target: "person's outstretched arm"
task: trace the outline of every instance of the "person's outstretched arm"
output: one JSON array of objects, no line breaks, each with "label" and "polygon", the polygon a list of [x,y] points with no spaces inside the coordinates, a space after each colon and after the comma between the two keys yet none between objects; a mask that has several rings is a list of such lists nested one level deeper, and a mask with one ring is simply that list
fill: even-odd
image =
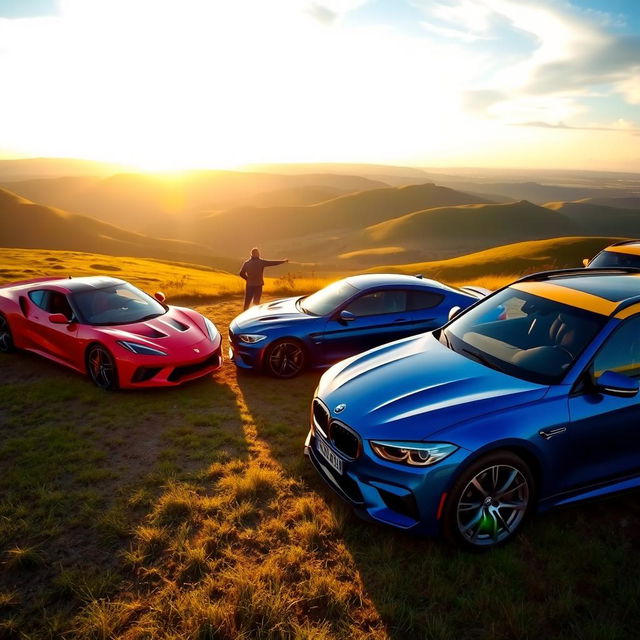
[{"label": "person's outstretched arm", "polygon": [[268,266],[274,266],[285,263],[289,261],[288,259],[283,259],[279,260],[262,260],[263,264],[263,266],[267,267]]}]

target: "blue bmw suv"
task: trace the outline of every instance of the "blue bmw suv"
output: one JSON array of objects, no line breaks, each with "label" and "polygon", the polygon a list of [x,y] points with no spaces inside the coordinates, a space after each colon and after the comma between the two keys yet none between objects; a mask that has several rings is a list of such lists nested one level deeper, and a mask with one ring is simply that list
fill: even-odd
[{"label": "blue bmw suv", "polygon": [[422,534],[446,536],[464,546],[481,549],[504,543],[517,533],[529,513],[640,486],[640,280],[636,270],[576,269],[530,275],[500,290],[458,315],[441,329],[388,344],[340,362],[323,374],[314,397],[305,451],[322,478],[363,517]]},{"label": "blue bmw suv", "polygon": [[229,326],[230,358],[239,368],[263,371],[279,378],[291,378],[307,367],[325,367],[347,357],[387,342],[436,328],[445,323],[452,307],[466,308],[488,293],[486,289],[471,287],[457,289],[435,281],[413,276],[390,274],[356,275],[333,283],[311,295],[283,299],[253,307],[236,317]]}]

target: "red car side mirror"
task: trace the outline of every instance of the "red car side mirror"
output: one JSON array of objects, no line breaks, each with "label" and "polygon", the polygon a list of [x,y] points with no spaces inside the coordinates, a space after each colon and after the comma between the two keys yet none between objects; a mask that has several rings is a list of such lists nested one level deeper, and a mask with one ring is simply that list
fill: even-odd
[{"label": "red car side mirror", "polygon": [[159,291],[154,294],[154,298],[161,303],[164,303],[166,299],[166,297],[164,293]]},{"label": "red car side mirror", "polygon": [[60,313],[54,313],[56,314],[51,314],[49,317],[49,322],[53,324],[61,324],[59,325],[66,324],[64,325],[69,324],[69,320],[64,314]]}]

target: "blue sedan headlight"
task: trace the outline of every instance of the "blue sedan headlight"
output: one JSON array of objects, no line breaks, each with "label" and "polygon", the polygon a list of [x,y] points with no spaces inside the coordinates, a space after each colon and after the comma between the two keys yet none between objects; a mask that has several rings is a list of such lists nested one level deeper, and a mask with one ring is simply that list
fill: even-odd
[{"label": "blue sedan headlight", "polygon": [[434,464],[450,455],[459,448],[455,445],[447,443],[398,442],[396,441],[375,441],[371,440],[370,444],[373,450],[379,457],[389,461],[418,467],[429,466]]},{"label": "blue sedan headlight", "polygon": [[203,316],[204,321],[206,329],[210,339],[214,341],[218,335],[218,332],[214,324],[207,318]]},{"label": "blue sedan headlight", "polygon": [[263,340],[267,337],[266,335],[256,334],[239,334],[238,339],[243,342],[250,344],[254,344]]},{"label": "blue sedan headlight", "polygon": [[166,353],[157,349],[152,348],[148,346],[137,343],[125,341],[118,341],[119,345],[131,352],[140,355],[166,356]]}]

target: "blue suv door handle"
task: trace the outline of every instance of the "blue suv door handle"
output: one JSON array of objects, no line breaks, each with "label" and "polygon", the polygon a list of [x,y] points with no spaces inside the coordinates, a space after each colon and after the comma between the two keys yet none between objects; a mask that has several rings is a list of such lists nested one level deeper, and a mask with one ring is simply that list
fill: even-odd
[{"label": "blue suv door handle", "polygon": [[543,429],[538,432],[540,436],[546,440],[550,439],[556,435],[559,435],[567,431],[566,427],[556,427],[558,428]]}]

